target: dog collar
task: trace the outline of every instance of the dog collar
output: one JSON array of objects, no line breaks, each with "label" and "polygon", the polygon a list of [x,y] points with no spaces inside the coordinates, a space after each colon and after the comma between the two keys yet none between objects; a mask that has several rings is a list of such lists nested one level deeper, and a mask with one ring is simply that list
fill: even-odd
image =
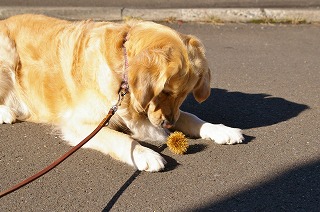
[{"label": "dog collar", "polygon": [[125,45],[125,44],[127,40],[127,35],[124,39],[123,45],[122,49],[123,47],[124,62],[123,73],[121,87],[120,89],[124,89],[126,93],[127,92],[129,91],[128,76],[128,65],[129,67],[128,60],[127,51]]}]

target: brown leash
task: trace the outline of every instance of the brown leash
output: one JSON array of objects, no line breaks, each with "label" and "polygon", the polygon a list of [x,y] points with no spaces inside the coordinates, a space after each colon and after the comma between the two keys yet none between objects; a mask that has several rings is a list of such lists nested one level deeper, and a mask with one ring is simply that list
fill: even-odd
[{"label": "brown leash", "polygon": [[108,125],[109,121],[113,115],[114,115],[121,103],[124,97],[127,93],[129,88],[128,83],[125,79],[122,83],[119,93],[119,98],[117,103],[111,107],[107,115],[101,122],[95,130],[85,138],[77,145],[75,146],[55,161],[45,168],[39,172],[22,181],[9,189],[4,191],[0,193],[0,198],[10,193],[15,191],[20,188],[28,184],[37,179],[48,172],[54,168],[70,156],[79,149],[98,133],[102,128]]}]

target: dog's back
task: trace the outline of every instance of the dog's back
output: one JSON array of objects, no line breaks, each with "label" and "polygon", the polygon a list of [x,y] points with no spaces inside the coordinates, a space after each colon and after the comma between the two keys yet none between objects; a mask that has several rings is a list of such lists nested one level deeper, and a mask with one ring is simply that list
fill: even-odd
[{"label": "dog's back", "polygon": [[[10,123],[17,119],[38,122],[56,123],[61,113],[71,106],[75,96],[79,96],[81,86],[85,81],[81,79],[83,72],[78,69],[92,71],[86,65],[83,59],[84,49],[88,49],[89,41],[93,52],[100,52],[93,49],[97,47],[98,39],[91,39],[92,35],[92,28],[96,31],[104,30],[106,23],[96,23],[91,21],[73,22],[66,21],[39,15],[19,15],[0,22],[0,108],[3,112],[4,116],[0,122]],[[90,57],[97,56],[94,53],[86,55],[86,60],[90,60]],[[91,77],[87,73],[85,82],[89,82]]]}]

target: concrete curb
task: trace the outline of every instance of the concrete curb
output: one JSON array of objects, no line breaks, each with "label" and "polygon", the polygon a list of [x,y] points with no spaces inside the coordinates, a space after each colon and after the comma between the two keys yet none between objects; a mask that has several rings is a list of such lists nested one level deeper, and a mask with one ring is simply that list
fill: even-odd
[{"label": "concrete curb", "polygon": [[159,9],[151,11],[147,9],[124,9],[122,16],[127,17],[140,18],[144,20],[152,20],[156,21],[171,20],[194,21],[209,22],[266,22],[270,21],[279,22],[302,22],[309,23],[320,22],[320,9],[275,9],[243,8],[210,8],[208,9]]},{"label": "concrete curb", "polygon": [[185,9],[181,8],[175,9],[139,9],[115,7],[0,7],[0,19],[4,19],[14,15],[26,13],[43,14],[55,17],[73,20],[81,20],[86,19],[101,20],[118,21],[132,18],[145,20],[158,21],[172,21],[179,20],[189,22],[271,22],[300,23],[320,23],[320,8],[301,9],[281,8],[199,8]]},{"label": "concrete curb", "polygon": [[122,12],[123,8],[117,7],[60,7],[0,7],[0,19],[4,19],[15,15],[28,13],[37,14],[42,14],[54,17],[72,20],[83,20],[87,19],[102,20],[106,20],[115,21],[122,20]]}]

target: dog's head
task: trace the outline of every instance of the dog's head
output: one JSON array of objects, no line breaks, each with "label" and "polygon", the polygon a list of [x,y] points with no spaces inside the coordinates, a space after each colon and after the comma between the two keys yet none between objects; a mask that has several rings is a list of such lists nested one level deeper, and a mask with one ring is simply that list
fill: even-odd
[{"label": "dog's head", "polygon": [[206,60],[203,46],[199,40],[192,36],[180,34],[165,26],[149,22],[141,22],[132,27],[128,36],[126,44],[129,63],[128,75],[131,94],[131,99],[137,112],[145,112],[153,125],[161,127],[169,128],[174,125],[180,115],[179,108],[189,93],[193,92],[195,99],[199,102],[206,100],[210,94],[210,71]]}]

